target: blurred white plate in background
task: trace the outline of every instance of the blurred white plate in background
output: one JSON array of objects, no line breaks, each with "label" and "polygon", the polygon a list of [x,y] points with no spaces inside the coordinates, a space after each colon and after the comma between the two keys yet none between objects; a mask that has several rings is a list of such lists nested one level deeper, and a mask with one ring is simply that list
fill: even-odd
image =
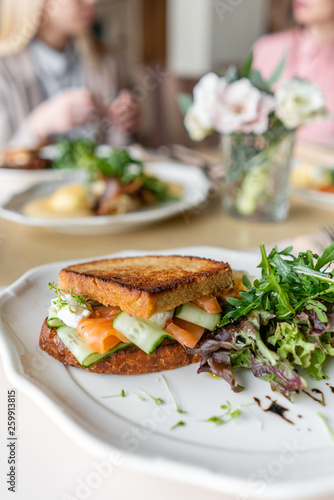
[{"label": "blurred white plate in background", "polygon": [[[153,205],[134,212],[116,215],[80,217],[72,218],[38,218],[26,216],[22,210],[25,204],[34,199],[50,195],[66,181],[63,180],[55,180],[38,184],[21,193],[15,195],[0,205],[0,217],[25,225],[40,227],[63,233],[87,235],[109,234],[133,230],[141,226],[160,221],[173,216],[181,215],[204,202],[209,194],[210,182],[200,168],[172,162],[163,162],[146,162],[147,170],[161,180],[178,183],[183,186],[183,197],[178,201],[171,201]],[[66,182],[74,182],[74,178],[70,177]]]},{"label": "blurred white plate in background", "polygon": [[301,203],[322,209],[332,211],[334,211],[334,193],[319,190],[320,186],[334,185],[334,158],[332,165],[322,165],[303,160],[295,159],[293,162],[291,176],[291,194]]}]

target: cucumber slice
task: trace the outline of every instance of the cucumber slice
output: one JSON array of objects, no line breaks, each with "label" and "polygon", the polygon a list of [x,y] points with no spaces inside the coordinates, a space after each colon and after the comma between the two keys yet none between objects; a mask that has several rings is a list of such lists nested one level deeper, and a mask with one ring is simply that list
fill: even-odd
[{"label": "cucumber slice", "polygon": [[56,327],[56,328],[61,326],[65,326],[64,322],[58,318],[56,317],[52,317],[54,318],[48,318],[47,323],[48,326],[54,328],[52,327]]},{"label": "cucumber slice", "polygon": [[107,352],[101,355],[101,354],[94,351],[89,348],[79,334],[76,329],[66,326],[60,326],[57,330],[57,334],[66,346],[72,353],[79,362],[85,369],[100,361],[110,355],[133,344],[128,343],[121,342]]},{"label": "cucumber slice", "polygon": [[122,310],[113,320],[113,327],[124,335],[147,354],[152,354],[156,348],[160,345],[165,338],[170,336],[158,326],[146,319],[131,316]]},{"label": "cucumber slice", "polygon": [[49,315],[48,313],[47,325],[50,327],[55,327],[64,326],[65,324],[62,320],[57,317],[57,309],[53,303],[51,303],[51,305],[48,310]]},{"label": "cucumber slice", "polygon": [[175,314],[176,317],[195,324],[212,331],[215,329],[220,322],[221,318],[221,313],[208,313],[190,302],[181,306],[177,310]]}]

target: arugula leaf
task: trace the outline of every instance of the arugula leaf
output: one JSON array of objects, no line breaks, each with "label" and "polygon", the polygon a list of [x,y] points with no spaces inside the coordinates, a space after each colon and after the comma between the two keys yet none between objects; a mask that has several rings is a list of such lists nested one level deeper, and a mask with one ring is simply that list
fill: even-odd
[{"label": "arugula leaf", "polygon": [[242,282],[243,284],[247,289],[251,289],[252,287],[252,285],[247,275],[245,274],[244,273],[242,277]]},{"label": "arugula leaf", "polygon": [[261,251],[261,262],[259,266],[262,270],[262,280],[255,280],[252,287],[246,282],[248,289],[240,293],[241,299],[228,298],[227,302],[233,307],[228,309],[222,320],[220,327],[228,324],[228,323],[248,314],[252,309],[262,308],[275,314],[278,321],[289,321],[306,307],[314,309],[322,321],[326,321],[324,313],[326,309],[324,302],[334,303],[334,278],[331,273],[317,270],[329,264],[334,244],[329,246],[321,257],[309,251],[300,253],[297,258],[291,255],[291,246],[280,252],[275,246],[267,256],[263,243],[260,247]]},{"label": "arugula leaf", "polygon": [[[278,315],[283,318],[292,314],[294,316],[295,312],[289,301],[288,295],[284,290],[279,284],[276,278],[266,253],[265,249],[264,244],[260,244],[260,248],[262,259],[260,264],[261,265],[257,266],[262,268],[262,273],[263,277],[267,277],[272,291],[276,294],[277,299],[277,303],[276,308]],[[274,258],[275,260],[276,254]]]},{"label": "arugula leaf", "polygon": [[315,268],[317,271],[321,270],[323,267],[333,262],[334,260],[334,243],[333,243],[327,247],[324,251],[322,255],[317,261]]},{"label": "arugula leaf", "polygon": [[293,265],[293,270],[298,274],[302,274],[310,277],[315,279],[313,280],[318,280],[325,283],[330,283],[334,284],[334,279],[328,276],[328,274],[318,271],[311,269],[308,267],[300,265],[295,265],[294,267]]},{"label": "arugula leaf", "polygon": [[316,313],[320,321],[325,323],[329,321],[328,320],[327,315],[323,312],[328,310],[327,309],[327,308],[322,302],[313,300],[309,300],[305,305],[305,309],[308,310],[314,310]]}]

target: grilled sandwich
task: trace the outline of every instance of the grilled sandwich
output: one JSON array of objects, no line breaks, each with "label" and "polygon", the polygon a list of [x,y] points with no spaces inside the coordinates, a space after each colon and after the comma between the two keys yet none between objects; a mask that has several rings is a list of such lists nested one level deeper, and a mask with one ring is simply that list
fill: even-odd
[{"label": "grilled sandwich", "polygon": [[193,348],[206,339],[219,323],[221,318],[220,307],[215,295],[232,284],[232,272],[228,264],[204,258],[185,256],[145,256],[111,259],[70,266],[62,270],[59,275],[59,284],[49,284],[56,291],[56,298],[51,301],[48,318],[44,321],[40,336],[40,347],[50,355],[65,364],[87,369],[92,372],[130,375],[163,371],[187,365],[199,361],[199,356],[187,354],[185,347]]}]

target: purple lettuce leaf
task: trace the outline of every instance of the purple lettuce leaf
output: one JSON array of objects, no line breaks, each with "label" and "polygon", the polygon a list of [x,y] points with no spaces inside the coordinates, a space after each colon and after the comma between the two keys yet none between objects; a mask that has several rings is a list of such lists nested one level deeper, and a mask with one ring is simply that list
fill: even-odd
[{"label": "purple lettuce leaf", "polygon": [[300,391],[307,385],[289,362],[279,356],[265,344],[260,335],[261,324],[261,313],[254,312],[249,314],[238,322],[216,329],[212,334],[211,338],[205,341],[196,349],[186,349],[188,353],[200,355],[202,359],[197,373],[208,372],[220,376],[227,381],[234,392],[239,392],[243,388],[235,381],[234,368],[249,368],[255,376],[270,382],[271,388],[280,392],[289,399],[292,393]]}]

